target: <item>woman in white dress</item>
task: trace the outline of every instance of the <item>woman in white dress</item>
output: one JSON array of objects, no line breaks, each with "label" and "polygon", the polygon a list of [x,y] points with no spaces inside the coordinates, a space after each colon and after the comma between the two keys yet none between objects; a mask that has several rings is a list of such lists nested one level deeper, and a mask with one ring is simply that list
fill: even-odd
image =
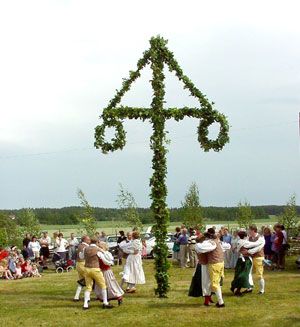
[{"label": "woman in white dress", "polygon": [[126,262],[124,266],[122,285],[125,281],[127,284],[126,293],[134,293],[136,290],[135,286],[138,284],[145,284],[145,277],[143,269],[142,259],[141,255],[142,251],[142,241],[141,243],[139,232],[135,231],[132,234],[132,241],[128,242],[124,241],[120,243],[120,247],[124,253],[127,253],[128,255]]},{"label": "woman in white dress", "polygon": [[[108,246],[105,242],[99,241],[98,245],[103,251],[104,252],[100,252],[101,257],[99,259],[99,265],[104,277],[106,283],[107,289],[107,296],[108,300],[117,300],[119,305],[123,304],[122,303],[122,297],[124,293],[124,292],[118,283],[115,277],[113,272],[110,267],[115,264],[114,263],[114,259],[112,255],[108,250]],[[102,295],[102,291],[98,286],[96,283],[95,287],[95,291],[97,298],[101,301],[103,300]]]}]

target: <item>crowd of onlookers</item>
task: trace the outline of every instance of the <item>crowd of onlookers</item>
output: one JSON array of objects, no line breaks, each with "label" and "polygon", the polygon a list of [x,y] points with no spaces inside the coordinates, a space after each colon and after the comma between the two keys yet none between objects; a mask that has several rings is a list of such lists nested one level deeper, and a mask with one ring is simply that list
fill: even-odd
[{"label": "crowd of onlookers", "polygon": [[[269,226],[263,226],[260,231],[261,235],[263,235],[265,239],[265,244],[264,248],[265,258],[272,269],[285,269],[285,258],[289,245],[287,233],[283,224],[276,223],[273,227]],[[181,227],[176,227],[174,236],[175,240],[173,248],[173,259],[177,260],[181,268],[189,267],[193,268],[196,266],[197,256],[195,249],[195,245],[199,236],[200,238],[202,234],[200,230],[196,228],[191,228],[187,229],[183,224]],[[230,233],[228,228],[222,226],[217,233],[218,238],[223,242],[231,244],[231,249],[224,252],[224,266],[228,269],[235,269],[239,254],[237,248],[237,243],[239,239],[238,232],[236,229]]]},{"label": "crowd of onlookers", "polygon": [[[41,277],[41,272],[46,269],[49,262],[50,253],[55,254],[55,260],[65,260],[67,259],[72,260],[75,266],[76,254],[76,250],[79,244],[78,238],[76,238],[74,233],[71,233],[68,239],[64,238],[63,233],[57,232],[54,233],[52,238],[49,236],[47,231],[43,231],[40,237],[27,233],[22,242],[22,248],[20,249],[15,246],[4,248],[0,247],[0,278],[7,279],[18,279],[26,277]],[[99,240],[106,242],[107,238],[104,232],[94,234]]]}]

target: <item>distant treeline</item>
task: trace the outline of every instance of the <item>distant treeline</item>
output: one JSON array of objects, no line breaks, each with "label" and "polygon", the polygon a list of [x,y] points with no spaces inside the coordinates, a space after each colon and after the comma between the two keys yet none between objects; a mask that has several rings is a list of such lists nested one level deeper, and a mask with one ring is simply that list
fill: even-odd
[{"label": "distant treeline", "polygon": [[[41,224],[58,224],[60,225],[75,224],[79,223],[79,218],[82,213],[83,209],[82,207],[65,207],[60,209],[52,208],[40,208],[32,209]],[[207,220],[222,221],[232,221],[236,220],[237,211],[237,207],[203,207],[203,215]],[[96,207],[94,210],[95,216],[97,221],[123,221],[124,219],[123,211],[121,209],[111,208],[100,208]],[[284,206],[267,205],[265,206],[253,206],[251,207],[254,219],[268,219],[270,215],[279,215],[284,211]],[[153,214],[149,208],[139,208],[138,211],[142,221],[145,224],[154,223]],[[182,221],[182,208],[170,208],[170,221]],[[17,210],[0,210],[0,212],[9,215],[14,215],[18,217],[18,215],[23,209]],[[297,212],[300,213],[300,206],[297,206]]]}]

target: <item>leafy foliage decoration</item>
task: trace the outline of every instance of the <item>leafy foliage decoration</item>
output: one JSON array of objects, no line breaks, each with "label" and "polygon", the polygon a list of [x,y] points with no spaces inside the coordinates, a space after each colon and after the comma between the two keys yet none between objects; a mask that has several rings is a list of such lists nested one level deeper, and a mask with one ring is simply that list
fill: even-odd
[{"label": "leafy foliage decoration", "polygon": [[[115,96],[103,110],[101,117],[103,123],[95,128],[95,147],[101,149],[104,154],[124,147],[126,142],[126,133],[123,127],[123,119],[140,119],[144,121],[148,119],[152,122],[153,133],[150,140],[150,147],[153,151],[152,167],[154,172],[150,180],[152,205],[151,205],[156,222],[154,228],[156,240],[156,245],[154,249],[155,257],[157,288],[155,293],[162,297],[166,297],[169,288],[168,275],[169,264],[167,260],[168,250],[165,242],[169,220],[169,213],[166,202],[167,190],[165,181],[167,173],[166,155],[167,151],[165,144],[166,136],[165,125],[166,119],[174,119],[178,122],[186,117],[199,118],[200,122],[198,128],[198,140],[204,151],[220,151],[229,140],[229,126],[226,117],[213,108],[214,104],[209,102],[204,94],[202,94],[184,73],[175,59],[173,53],[167,49],[167,41],[159,36],[150,39],[150,49],[144,52],[143,57],[137,62],[137,70],[129,72],[129,78],[123,80],[122,86]],[[164,65],[168,66],[170,72],[174,72],[178,79],[183,82],[184,88],[189,90],[190,94],[198,99],[201,108],[163,108],[165,92],[164,77],[163,71]],[[124,94],[130,89],[131,85],[140,76],[141,70],[149,63],[153,74],[151,82],[153,93],[151,108],[136,108],[119,105]],[[213,140],[208,137],[209,132],[208,128],[215,122],[221,126],[217,139]],[[109,143],[105,139],[105,131],[106,127],[115,127],[115,135]]]}]

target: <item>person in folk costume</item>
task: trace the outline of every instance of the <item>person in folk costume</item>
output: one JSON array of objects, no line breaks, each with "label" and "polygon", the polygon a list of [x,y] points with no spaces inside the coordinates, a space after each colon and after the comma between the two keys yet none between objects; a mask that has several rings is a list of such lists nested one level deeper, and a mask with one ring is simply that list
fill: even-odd
[{"label": "person in folk costume", "polygon": [[[225,307],[224,301],[223,301],[221,288],[220,284],[224,276],[224,252],[230,248],[230,244],[220,241],[217,237],[213,228],[209,228],[205,234],[206,240],[201,243],[197,243],[197,253],[207,253],[207,262],[211,285],[211,291],[215,293],[217,297],[217,301],[216,305],[218,308]],[[209,300],[206,305],[209,304]]]},{"label": "person in folk costume", "polygon": [[[263,264],[264,260],[264,249],[265,241],[264,236],[257,234],[257,225],[249,225],[249,234],[248,243],[244,244],[244,249],[240,250],[243,255],[251,255],[252,259],[254,272],[255,272],[259,279],[259,294],[261,295],[265,293],[265,281],[263,276],[264,268]],[[251,287],[242,293],[248,293],[252,292]],[[257,247],[260,248],[262,249],[258,250],[257,251]],[[252,273],[250,273],[251,277],[252,279]]]},{"label": "person in folk costume", "polygon": [[87,247],[85,247],[83,251],[85,263],[85,274],[84,272],[85,277],[86,289],[84,296],[84,302],[83,309],[89,309],[90,294],[93,288],[93,281],[98,286],[102,295],[103,303],[103,309],[110,309],[114,307],[108,303],[107,297],[107,288],[103,274],[100,269],[99,263],[99,259],[104,251],[97,246],[98,239],[95,238],[91,238],[91,244]]},{"label": "person in folk costume", "polygon": [[[126,268],[126,262],[129,254],[124,252],[122,249],[128,247],[132,246],[130,245],[132,241],[132,232],[127,232],[126,237],[124,240],[119,243],[119,249],[122,254],[122,257],[125,261],[125,263],[123,267],[123,272],[120,273],[121,276],[122,274],[121,287],[123,288],[125,281],[123,277],[124,273],[124,269]],[[128,282],[127,284],[127,290],[129,287]]]},{"label": "person in folk costume", "polygon": [[[108,300],[108,301],[113,300],[118,300],[118,304],[121,305],[122,303],[122,297],[124,293],[122,289],[118,283],[111,269],[111,266],[114,265],[114,259],[112,255],[108,250],[108,245],[104,242],[98,242],[98,246],[105,252],[100,252],[99,262],[100,268],[104,276],[105,281],[107,286]],[[101,301],[103,301],[101,289],[99,288],[97,284],[96,285],[94,290],[98,299]]]},{"label": "person in folk costume", "polygon": [[85,248],[89,246],[90,242],[90,237],[86,235],[85,235],[81,237],[81,242],[79,245],[77,249],[77,255],[76,268],[78,275],[78,284],[76,292],[73,300],[75,301],[79,301],[80,294],[82,290],[83,286],[85,286],[84,276],[85,270],[85,263],[84,256],[83,252]]},{"label": "person in folk costume", "polygon": [[145,277],[143,269],[143,265],[141,256],[142,248],[142,244],[140,238],[139,232],[135,230],[132,234],[132,241],[127,243],[123,241],[120,245],[120,247],[124,253],[127,253],[128,255],[126,262],[124,266],[122,282],[121,286],[125,281],[127,284],[126,293],[132,293],[136,292],[135,284],[145,284]]},{"label": "person in folk costume", "polygon": [[237,243],[237,249],[239,256],[235,269],[235,273],[234,278],[231,284],[231,291],[237,296],[242,296],[241,290],[242,288],[249,289],[253,289],[252,268],[252,260],[251,256],[242,254],[243,250],[247,247],[253,247],[247,251],[254,253],[260,251],[265,245],[261,245],[254,247],[252,242],[247,241],[247,232],[241,229],[238,233],[239,239]]},{"label": "person in folk costume", "polygon": [[210,303],[214,303],[211,297],[211,286],[209,274],[208,269],[208,265],[207,253],[198,253],[198,243],[202,243],[206,238],[205,236],[201,236],[196,239],[197,245],[196,243],[195,249],[198,259],[198,263],[195,272],[193,276],[188,295],[194,297],[199,297],[204,296],[205,300],[203,305],[209,306]]}]

